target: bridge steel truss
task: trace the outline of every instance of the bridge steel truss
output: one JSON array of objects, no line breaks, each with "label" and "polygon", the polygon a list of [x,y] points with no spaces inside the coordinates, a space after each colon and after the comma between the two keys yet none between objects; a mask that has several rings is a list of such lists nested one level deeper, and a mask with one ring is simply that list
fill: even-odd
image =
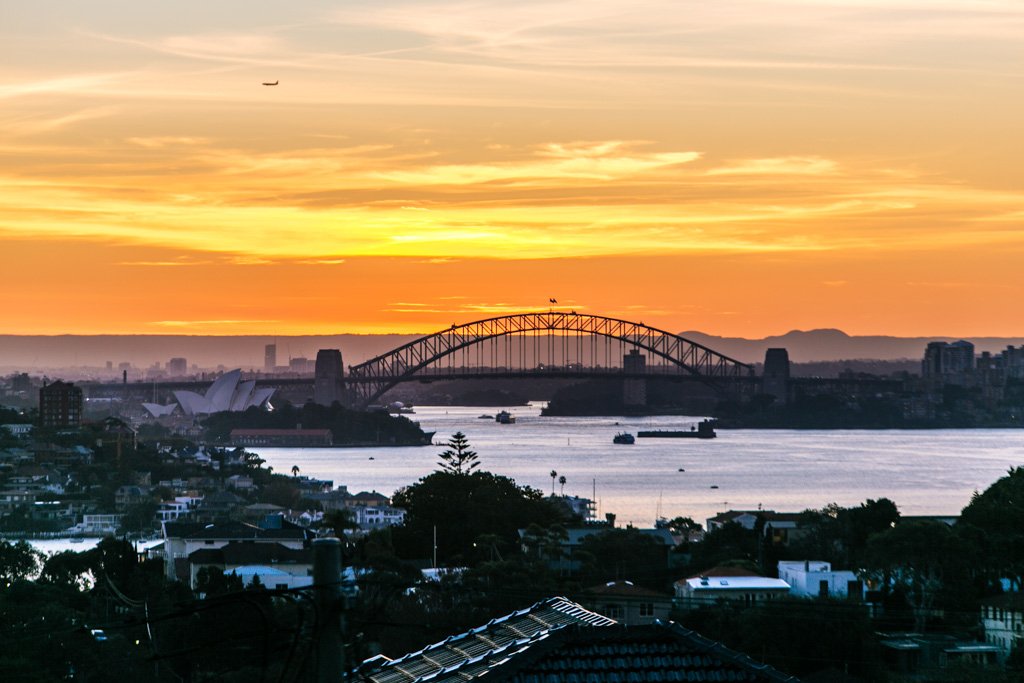
[{"label": "bridge steel truss", "polygon": [[[566,333],[606,338],[606,344],[615,340],[663,359],[677,369],[677,374],[715,385],[721,380],[750,379],[755,375],[753,367],[677,335],[639,323],[607,317],[566,312],[547,311],[501,316],[460,325],[420,338],[358,365],[350,366],[346,378],[352,406],[365,406],[375,401],[389,389],[400,383],[423,377],[428,366],[465,348],[498,338],[541,333]],[[430,374],[431,379],[454,379],[480,375],[479,371],[472,373],[454,371],[447,373]],[[494,371],[492,376],[509,375],[523,376],[503,368]]]}]

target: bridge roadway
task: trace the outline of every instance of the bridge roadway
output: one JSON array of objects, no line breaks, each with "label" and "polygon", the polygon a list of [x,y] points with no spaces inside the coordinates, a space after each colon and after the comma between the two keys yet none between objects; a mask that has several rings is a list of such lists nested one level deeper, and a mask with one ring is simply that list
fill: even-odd
[{"label": "bridge roadway", "polygon": [[[551,367],[531,369],[485,368],[478,367],[462,368],[426,368],[413,375],[363,377],[346,375],[344,381],[346,385],[361,384],[374,384],[382,381],[432,383],[438,381],[506,378],[515,379],[587,379],[591,378],[620,379],[670,379],[674,381],[705,381],[701,377],[681,372],[670,366],[648,366],[644,372],[627,372],[620,368],[579,368]],[[127,391],[133,394],[183,390],[200,392],[209,387],[216,378],[202,380],[180,379],[156,381],[112,382],[92,382],[76,383],[89,398],[115,397]],[[314,387],[314,376],[289,377],[255,376],[242,376],[243,381],[255,380],[257,387],[275,388],[292,387]],[[760,381],[760,376],[746,375],[724,379],[743,384]]]}]

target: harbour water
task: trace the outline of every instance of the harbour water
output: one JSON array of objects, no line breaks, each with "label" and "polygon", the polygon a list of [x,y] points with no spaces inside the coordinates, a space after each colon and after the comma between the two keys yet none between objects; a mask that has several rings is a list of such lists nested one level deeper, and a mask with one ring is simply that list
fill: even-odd
[{"label": "harbour water", "polygon": [[[480,467],[549,493],[561,493],[561,486],[549,477],[552,470],[567,478],[564,494],[597,498],[599,516],[614,512],[618,524],[651,525],[656,517],[690,516],[699,521],[728,509],[768,509],[787,512],[821,507],[833,501],[845,506],[884,496],[895,501],[903,515],[956,515],[968,503],[973,492],[983,490],[1013,467],[1024,463],[1024,429],[877,431],[719,430],[716,440],[638,438],[633,446],[612,444],[615,433],[623,431],[686,429],[699,419],[674,416],[644,417],[541,417],[539,404],[508,409],[516,418],[515,424],[499,424],[480,415],[494,415],[500,408],[417,406],[414,418],[426,431],[436,431],[435,442],[443,442],[455,431],[463,431],[479,456]],[[377,491],[388,495],[436,469],[440,445],[420,447],[308,449],[278,448],[255,449],[277,473],[288,473],[297,465],[302,475],[330,479],[352,492]]]}]

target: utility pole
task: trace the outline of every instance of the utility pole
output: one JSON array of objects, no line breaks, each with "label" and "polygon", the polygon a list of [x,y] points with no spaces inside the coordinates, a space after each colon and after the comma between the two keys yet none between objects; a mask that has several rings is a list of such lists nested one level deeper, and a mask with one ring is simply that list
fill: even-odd
[{"label": "utility pole", "polygon": [[337,538],[323,538],[312,541],[314,555],[313,578],[314,598],[319,622],[314,644],[315,652],[315,666],[310,679],[312,683],[340,683],[343,679],[345,672],[343,632],[343,596],[341,586],[341,541]]}]

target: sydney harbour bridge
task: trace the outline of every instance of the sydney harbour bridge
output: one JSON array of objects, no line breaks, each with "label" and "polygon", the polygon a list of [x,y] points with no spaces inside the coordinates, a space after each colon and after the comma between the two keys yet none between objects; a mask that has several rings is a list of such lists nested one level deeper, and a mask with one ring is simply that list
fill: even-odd
[{"label": "sydney harbour bridge", "polygon": [[522,377],[580,378],[615,377],[625,380],[628,398],[632,381],[636,397],[640,399],[644,380],[653,377],[694,380],[722,389],[754,377],[753,367],[672,333],[636,322],[601,316],[551,310],[502,316],[462,324],[419,338],[360,364],[349,367],[343,379],[350,405],[364,406],[377,400],[389,389],[402,382],[435,380]]},{"label": "sydney harbour bridge", "polygon": [[[286,388],[312,385],[316,402],[329,404],[336,400],[351,407],[364,408],[379,401],[388,390],[402,383],[468,379],[544,378],[559,379],[622,379],[625,404],[644,405],[647,381],[654,378],[699,382],[726,396],[763,390],[771,380],[769,370],[761,377],[756,376],[754,367],[673,333],[638,322],[597,315],[553,310],[512,314],[458,324],[411,341],[361,363],[343,367],[341,350],[321,350],[314,377],[254,377],[257,386]],[[83,385],[89,396],[114,395],[118,388],[147,390],[199,389],[210,382],[176,381],[125,385],[101,384]],[[788,359],[784,374],[788,377]]]}]

